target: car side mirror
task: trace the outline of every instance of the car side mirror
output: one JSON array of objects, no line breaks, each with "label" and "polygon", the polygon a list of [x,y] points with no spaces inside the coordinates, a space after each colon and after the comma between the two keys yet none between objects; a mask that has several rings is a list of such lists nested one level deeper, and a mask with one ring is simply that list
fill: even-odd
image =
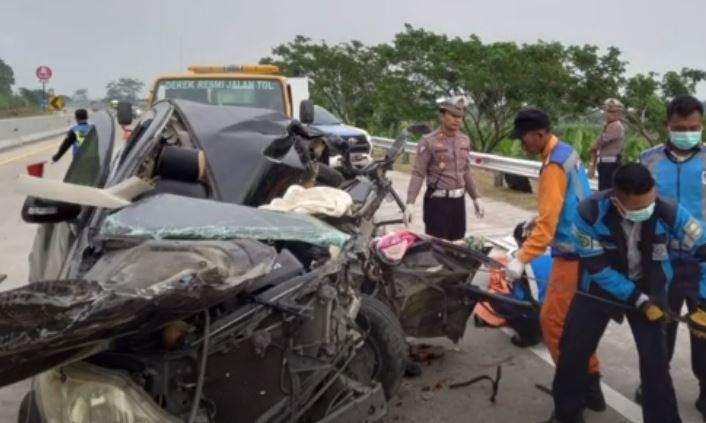
[{"label": "car side mirror", "polygon": [[120,101],[117,106],[117,117],[118,123],[122,126],[126,126],[131,124],[133,120],[133,111],[132,104],[128,102]]},{"label": "car side mirror", "polygon": [[34,197],[27,197],[22,209],[22,218],[24,222],[41,224],[48,223],[58,223],[72,220],[78,217],[81,211],[81,206],[74,204],[57,201],[41,199]]},{"label": "car side mirror", "polygon": [[299,115],[299,121],[303,123],[308,125],[313,123],[315,119],[314,104],[311,100],[302,100],[300,104]]}]

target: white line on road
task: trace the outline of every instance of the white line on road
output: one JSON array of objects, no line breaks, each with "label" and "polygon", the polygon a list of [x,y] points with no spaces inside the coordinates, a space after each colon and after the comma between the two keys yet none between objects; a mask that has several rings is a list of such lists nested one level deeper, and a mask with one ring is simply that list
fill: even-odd
[{"label": "white line on road", "polygon": [[35,148],[24,152],[24,153],[13,156],[6,159],[0,160],[0,166],[8,164],[12,162],[26,158],[42,152],[48,151],[49,150],[55,148],[58,143],[54,142],[49,145],[45,145],[39,148]]},{"label": "white line on road", "polygon": [[[634,423],[642,423],[642,408],[605,383],[601,383],[606,402],[609,406],[628,420]],[[533,353],[541,359],[553,367],[555,366],[552,358],[544,344],[540,344],[529,348]],[[501,328],[502,331],[509,336],[513,336],[514,332],[508,328]]]}]

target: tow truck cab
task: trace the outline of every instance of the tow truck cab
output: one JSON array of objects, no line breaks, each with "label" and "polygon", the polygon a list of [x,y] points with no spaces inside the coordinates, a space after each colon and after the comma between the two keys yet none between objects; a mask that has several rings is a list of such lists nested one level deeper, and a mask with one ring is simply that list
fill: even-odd
[{"label": "tow truck cab", "polygon": [[189,66],[187,72],[161,75],[156,79],[148,100],[148,106],[162,99],[184,99],[207,104],[241,106],[268,109],[279,111],[289,118],[299,118],[299,106],[301,101],[309,98],[308,82],[307,78],[287,78],[281,74],[279,67],[272,65],[229,65],[225,66]]}]

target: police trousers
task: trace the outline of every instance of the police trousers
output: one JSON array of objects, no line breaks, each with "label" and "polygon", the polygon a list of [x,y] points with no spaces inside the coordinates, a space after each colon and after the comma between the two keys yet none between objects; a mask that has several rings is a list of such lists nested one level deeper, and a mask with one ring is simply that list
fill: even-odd
[{"label": "police trousers", "polygon": [[431,197],[425,194],[423,206],[423,217],[425,225],[425,233],[431,236],[448,240],[458,240],[464,238],[466,230],[466,216],[465,197],[455,198]]},{"label": "police trousers", "polygon": [[562,422],[571,422],[578,421],[584,408],[584,400],[589,384],[589,379],[587,370],[589,358],[596,349],[610,319],[619,313],[624,314],[629,323],[638,352],[640,375],[643,393],[642,410],[644,423],[670,423],[681,422],[678,412],[676,396],[669,371],[669,357],[666,340],[666,326],[662,323],[649,322],[640,311],[622,311],[611,305],[576,294],[568,313],[561,345],[561,353],[558,361],[552,390],[555,406],[555,416]]},{"label": "police trousers", "polygon": [[617,168],[622,164],[618,161],[613,163],[599,162],[597,166],[598,178],[598,187],[599,191],[606,190],[612,188],[612,180],[613,174]]},{"label": "police trousers", "polygon": [[[668,292],[668,302],[669,308],[673,313],[677,315],[681,314],[684,303],[687,305],[689,312],[694,312],[698,304],[699,294],[700,275],[701,275],[699,264],[695,262],[673,261],[674,277]],[[706,340],[702,339],[691,334],[690,338],[692,371],[700,383],[701,390],[706,392]],[[670,361],[674,354],[678,324],[675,322],[669,322],[667,328],[667,342]]]}]

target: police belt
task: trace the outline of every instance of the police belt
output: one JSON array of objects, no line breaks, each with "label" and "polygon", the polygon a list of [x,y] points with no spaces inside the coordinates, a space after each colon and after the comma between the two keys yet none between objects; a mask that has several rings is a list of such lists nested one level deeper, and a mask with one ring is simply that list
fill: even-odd
[{"label": "police belt", "polygon": [[620,160],[620,156],[601,156],[598,158],[598,162],[601,163],[616,163]]},{"label": "police belt", "polygon": [[457,189],[447,190],[443,190],[439,189],[431,191],[428,197],[437,198],[460,198],[464,197],[465,192],[465,188],[459,188]]}]

